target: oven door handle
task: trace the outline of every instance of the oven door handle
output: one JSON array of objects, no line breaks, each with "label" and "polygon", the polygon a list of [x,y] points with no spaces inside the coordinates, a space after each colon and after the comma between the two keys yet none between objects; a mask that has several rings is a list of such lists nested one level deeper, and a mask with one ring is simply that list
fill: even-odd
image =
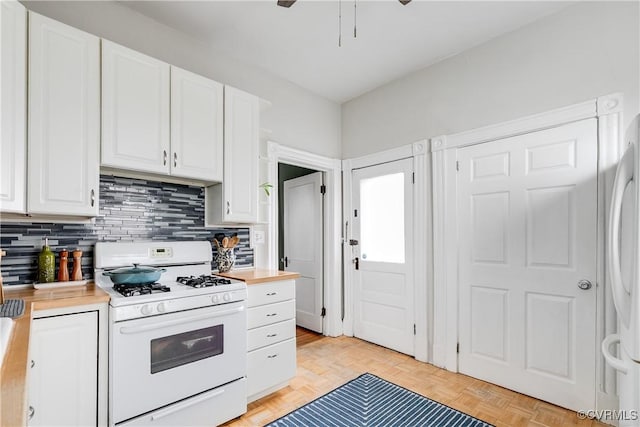
[{"label": "oven door handle", "polygon": [[219,317],[235,314],[244,311],[244,306],[234,309],[194,316],[161,322],[155,322],[152,324],[140,326],[122,327],[120,329],[120,334],[134,334],[163,328],[192,322],[195,321]]},{"label": "oven door handle", "polygon": [[159,411],[151,416],[151,422],[165,417],[187,408],[195,405],[223,394],[226,390],[222,389],[220,390],[216,390],[210,393],[202,395],[196,398],[190,399],[186,401],[179,404],[173,405],[172,407],[162,411]]}]

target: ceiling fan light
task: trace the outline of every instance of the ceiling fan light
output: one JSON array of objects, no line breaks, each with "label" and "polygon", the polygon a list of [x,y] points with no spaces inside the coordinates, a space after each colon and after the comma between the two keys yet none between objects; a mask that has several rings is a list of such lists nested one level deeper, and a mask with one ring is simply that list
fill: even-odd
[{"label": "ceiling fan light", "polygon": [[399,0],[399,1],[402,5],[406,5],[412,1],[410,0]]}]

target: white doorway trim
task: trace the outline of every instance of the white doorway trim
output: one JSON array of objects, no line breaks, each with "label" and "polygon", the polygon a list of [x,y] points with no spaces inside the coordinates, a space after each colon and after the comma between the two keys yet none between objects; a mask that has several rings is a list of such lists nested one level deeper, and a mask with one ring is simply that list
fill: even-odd
[{"label": "white doorway trim", "polygon": [[435,137],[431,139],[433,181],[433,243],[434,265],[434,312],[433,363],[454,372],[458,371],[457,345],[458,341],[458,242],[456,209],[456,172],[457,148],[509,137],[549,128],[588,118],[598,118],[598,183],[597,306],[596,310],[597,332],[596,342],[598,358],[596,363],[597,393],[597,409],[617,409],[615,378],[615,373],[607,367],[599,350],[600,344],[606,335],[616,330],[616,315],[611,295],[608,274],[605,270],[605,227],[616,165],[624,148],[621,132],[622,128],[622,94],[616,93],[585,102],[503,123],[455,134]]},{"label": "white doorway trim", "polygon": [[[268,180],[272,183],[278,183],[277,163],[284,163],[325,172],[325,185],[327,190],[325,198],[324,209],[325,226],[324,231],[324,296],[326,315],[323,321],[323,334],[330,336],[338,336],[343,334],[342,309],[342,289],[341,248],[342,237],[341,230],[341,203],[342,199],[341,178],[341,160],[321,156],[285,146],[272,141],[267,141]],[[267,241],[268,247],[268,265],[274,269],[278,269],[278,249],[277,237],[279,232],[278,227],[278,203],[270,203],[270,210]],[[273,186],[272,195],[275,200],[279,199],[277,185]]]},{"label": "white doorway trim", "polygon": [[416,329],[415,344],[415,358],[420,361],[431,362],[432,328],[432,282],[430,272],[432,271],[431,221],[430,195],[428,182],[431,175],[427,140],[422,140],[401,147],[360,157],[342,161],[343,177],[343,209],[344,245],[343,257],[344,269],[344,335],[353,336],[354,309],[352,256],[349,241],[352,237],[352,228],[349,222],[352,209],[352,170],[407,158],[413,158],[415,181],[413,188],[414,206],[413,216],[414,220],[414,308]]}]

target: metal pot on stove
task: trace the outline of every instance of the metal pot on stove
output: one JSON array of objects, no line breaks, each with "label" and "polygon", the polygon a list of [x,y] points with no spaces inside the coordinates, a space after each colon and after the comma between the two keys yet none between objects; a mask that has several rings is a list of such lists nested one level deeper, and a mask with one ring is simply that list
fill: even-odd
[{"label": "metal pot on stove", "polygon": [[103,272],[103,275],[111,278],[112,282],[116,285],[120,284],[127,285],[134,285],[154,283],[159,279],[162,273],[167,270],[164,268],[159,268],[148,266],[138,266],[140,265],[135,263],[133,267],[126,267]]}]

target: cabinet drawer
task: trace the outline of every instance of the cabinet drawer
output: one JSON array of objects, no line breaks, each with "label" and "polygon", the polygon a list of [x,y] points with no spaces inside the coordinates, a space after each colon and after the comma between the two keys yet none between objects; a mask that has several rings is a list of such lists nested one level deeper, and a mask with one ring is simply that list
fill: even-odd
[{"label": "cabinet drawer", "polygon": [[285,340],[293,338],[295,335],[295,319],[291,319],[286,321],[249,330],[248,333],[248,351],[250,351],[269,345]]},{"label": "cabinet drawer", "polygon": [[248,353],[248,369],[247,373],[248,389],[248,396],[251,396],[262,391],[287,381],[295,376],[296,370],[296,348],[295,339],[291,339],[286,341],[256,350],[252,351]]},{"label": "cabinet drawer", "polygon": [[156,427],[194,426],[203,424],[203,419],[210,425],[218,425],[241,415],[246,412],[246,379],[241,379],[220,387],[194,396],[184,400],[119,424],[119,427],[141,426]]},{"label": "cabinet drawer", "polygon": [[248,307],[253,307],[287,300],[295,298],[295,280],[283,280],[285,281],[280,281],[248,286]]},{"label": "cabinet drawer", "polygon": [[247,328],[250,329],[275,323],[295,318],[295,300],[291,300],[287,301],[250,308],[247,311]]}]

